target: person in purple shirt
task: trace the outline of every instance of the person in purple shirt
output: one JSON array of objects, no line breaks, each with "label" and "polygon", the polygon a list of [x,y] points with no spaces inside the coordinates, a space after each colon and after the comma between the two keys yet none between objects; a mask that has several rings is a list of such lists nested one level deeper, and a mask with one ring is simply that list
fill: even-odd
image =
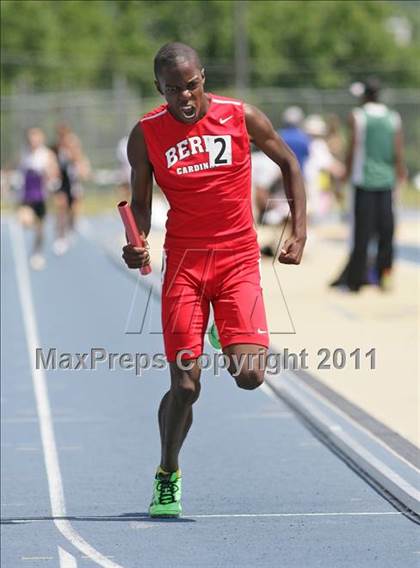
[{"label": "person in purple shirt", "polygon": [[40,270],[44,268],[45,264],[45,259],[42,253],[43,241],[43,225],[46,209],[47,186],[57,180],[59,173],[57,161],[54,154],[50,149],[46,147],[44,134],[42,130],[38,128],[29,128],[26,133],[26,139],[27,145],[20,162],[19,169],[22,176],[22,209],[32,211],[32,225],[35,231],[35,237],[33,251],[30,260],[31,267],[36,270]]},{"label": "person in purple shirt", "polygon": [[286,109],[283,114],[283,126],[278,132],[281,137],[291,149],[297,157],[301,170],[303,172],[305,162],[308,158],[309,152],[310,139],[304,131],[300,127],[304,117],[304,114],[301,108],[296,106],[291,106]]}]

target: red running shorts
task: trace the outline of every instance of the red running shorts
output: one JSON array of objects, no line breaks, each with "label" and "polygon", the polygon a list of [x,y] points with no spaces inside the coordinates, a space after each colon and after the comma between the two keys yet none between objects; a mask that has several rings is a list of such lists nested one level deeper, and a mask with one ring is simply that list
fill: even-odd
[{"label": "red running shorts", "polygon": [[162,266],[162,324],[167,361],[175,361],[179,352],[182,359],[196,359],[203,353],[204,337],[207,329],[211,303],[222,349],[233,344],[254,344],[268,348],[269,336],[261,286],[260,265],[260,254],[257,244],[243,248],[229,248],[225,242],[223,248],[165,249]]}]

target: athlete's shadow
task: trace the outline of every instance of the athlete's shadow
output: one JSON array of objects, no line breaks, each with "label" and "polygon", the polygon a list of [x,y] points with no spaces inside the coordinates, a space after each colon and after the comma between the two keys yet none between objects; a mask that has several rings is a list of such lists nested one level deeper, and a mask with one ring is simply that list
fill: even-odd
[{"label": "athlete's shadow", "polygon": [[147,512],[137,512],[133,513],[127,513],[119,515],[87,516],[80,516],[52,517],[48,516],[32,517],[1,518],[0,524],[17,525],[44,520],[62,520],[77,521],[96,522],[100,521],[111,522],[135,522],[147,524],[156,523],[193,523],[197,520],[186,517],[176,518],[151,518]]}]

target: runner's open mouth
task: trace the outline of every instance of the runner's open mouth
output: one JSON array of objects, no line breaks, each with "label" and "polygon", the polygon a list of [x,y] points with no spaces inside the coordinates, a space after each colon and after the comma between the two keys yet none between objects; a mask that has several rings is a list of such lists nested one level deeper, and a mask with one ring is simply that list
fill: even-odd
[{"label": "runner's open mouth", "polygon": [[195,117],[195,113],[196,113],[195,107],[188,105],[189,106],[184,106],[180,107],[181,113],[185,118],[190,119]]}]

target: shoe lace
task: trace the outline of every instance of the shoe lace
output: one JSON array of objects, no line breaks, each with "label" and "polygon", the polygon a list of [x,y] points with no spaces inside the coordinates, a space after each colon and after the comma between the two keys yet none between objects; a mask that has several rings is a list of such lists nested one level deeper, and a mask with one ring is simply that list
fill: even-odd
[{"label": "shoe lace", "polygon": [[159,494],[159,503],[164,505],[176,502],[175,495],[179,488],[177,482],[169,479],[159,479],[157,486],[157,490]]}]

